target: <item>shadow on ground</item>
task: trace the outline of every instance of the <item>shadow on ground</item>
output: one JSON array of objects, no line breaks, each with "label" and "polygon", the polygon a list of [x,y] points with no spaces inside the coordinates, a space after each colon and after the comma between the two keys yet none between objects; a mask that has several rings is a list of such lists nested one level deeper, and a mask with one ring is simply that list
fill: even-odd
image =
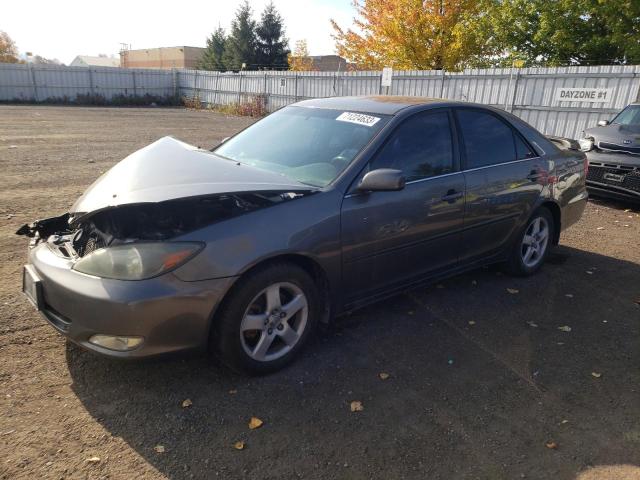
[{"label": "shadow on ground", "polygon": [[[74,390],[90,414],[114,436],[120,436],[144,458],[168,478],[430,478],[535,478],[572,479],[598,471],[589,467],[631,469],[640,464],[640,370],[640,306],[640,265],[570,248],[560,247],[541,273],[529,279],[514,279],[489,269],[475,271],[426,289],[412,291],[338,320],[331,332],[320,336],[294,365],[278,374],[260,378],[239,377],[202,357],[120,364],[69,347],[67,357]],[[246,427],[252,415],[264,420],[263,428],[251,431]],[[352,414],[349,405],[352,400],[362,401],[365,411]],[[235,451],[233,443],[243,440],[247,449]],[[181,408],[182,400],[192,399],[192,407]],[[388,380],[378,378],[380,371],[391,374]],[[154,446],[164,445],[165,453],[156,453]]]}]

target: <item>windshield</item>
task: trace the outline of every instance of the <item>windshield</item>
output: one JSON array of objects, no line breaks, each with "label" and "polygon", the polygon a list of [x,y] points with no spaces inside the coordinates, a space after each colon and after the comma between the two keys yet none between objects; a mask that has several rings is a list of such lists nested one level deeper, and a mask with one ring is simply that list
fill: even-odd
[{"label": "windshield", "polygon": [[640,125],[640,105],[630,105],[624,109],[613,119],[612,123],[616,124],[625,125]]},{"label": "windshield", "polygon": [[213,152],[229,159],[281,174],[299,182],[319,187],[324,187],[333,181],[350,163],[358,153],[388,121],[388,116],[364,114],[336,110],[290,106],[282,109],[264,118],[221,145]]}]

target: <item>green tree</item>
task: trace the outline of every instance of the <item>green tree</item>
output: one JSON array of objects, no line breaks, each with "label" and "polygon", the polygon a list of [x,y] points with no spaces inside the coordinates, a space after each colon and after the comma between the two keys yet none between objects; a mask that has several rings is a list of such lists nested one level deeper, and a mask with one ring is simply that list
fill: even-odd
[{"label": "green tree", "polygon": [[257,62],[261,67],[275,69],[287,67],[287,58],[290,51],[288,48],[288,40],[285,35],[283,20],[272,2],[267,5],[262,13],[260,21],[256,28],[257,44],[257,50],[256,54]]},{"label": "green tree", "polygon": [[226,39],[225,30],[219,26],[207,40],[207,45],[204,53],[197,66],[197,69],[219,71],[224,71],[226,68],[223,57],[225,51]]},{"label": "green tree", "polygon": [[6,32],[0,30],[0,63],[19,63],[17,47],[13,41]]},{"label": "green tree", "polygon": [[524,60],[526,65],[551,65],[631,64],[640,62],[640,0],[485,0],[485,13],[470,20],[470,29],[491,46],[494,56],[489,58],[479,58],[477,63],[509,65],[515,60]]},{"label": "green tree", "polygon": [[233,70],[241,69],[243,62],[249,70],[256,62],[256,49],[257,45],[256,32],[256,23],[252,17],[252,11],[250,6],[248,0],[244,0],[239,6],[234,19],[231,25],[231,31],[225,42],[224,61],[226,68]]}]

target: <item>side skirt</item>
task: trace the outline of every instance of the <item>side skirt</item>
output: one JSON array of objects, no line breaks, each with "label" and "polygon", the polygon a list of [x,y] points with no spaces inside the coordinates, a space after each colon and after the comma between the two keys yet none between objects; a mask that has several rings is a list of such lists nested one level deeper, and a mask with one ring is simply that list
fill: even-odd
[{"label": "side skirt", "polygon": [[345,315],[370,304],[378,302],[412,289],[428,286],[439,281],[455,276],[465,272],[477,269],[484,266],[506,261],[508,255],[504,252],[498,252],[498,253],[486,258],[434,274],[415,278],[369,296],[354,300],[347,303],[340,309],[336,316]]}]

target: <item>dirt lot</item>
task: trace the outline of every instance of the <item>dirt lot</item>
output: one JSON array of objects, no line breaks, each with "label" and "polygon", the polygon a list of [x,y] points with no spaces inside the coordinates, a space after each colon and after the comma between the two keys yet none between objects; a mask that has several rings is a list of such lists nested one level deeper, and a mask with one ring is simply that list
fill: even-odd
[{"label": "dirt lot", "polygon": [[[541,273],[530,279],[513,279],[492,269],[478,270],[424,290],[412,291],[339,320],[331,331],[320,336],[294,365],[283,372],[263,378],[242,378],[205,358],[195,357],[128,363],[110,361],[72,348],[40,318],[19,292],[27,241],[12,234],[20,225],[33,219],[62,213],[91,181],[125,155],[166,134],[206,147],[248,124],[251,120],[183,110],[0,106],[0,373],[0,478],[177,478],[512,479],[640,479],[640,271],[640,216],[631,206],[602,202],[590,203],[582,222],[563,234],[560,246]],[[250,431],[246,425],[252,415],[264,420],[262,428]],[[349,402],[360,400],[365,410],[352,414]],[[247,446],[241,452],[232,446],[242,440]],[[189,408],[180,406],[186,398],[193,402]],[[381,381],[381,371],[391,376]]]}]

